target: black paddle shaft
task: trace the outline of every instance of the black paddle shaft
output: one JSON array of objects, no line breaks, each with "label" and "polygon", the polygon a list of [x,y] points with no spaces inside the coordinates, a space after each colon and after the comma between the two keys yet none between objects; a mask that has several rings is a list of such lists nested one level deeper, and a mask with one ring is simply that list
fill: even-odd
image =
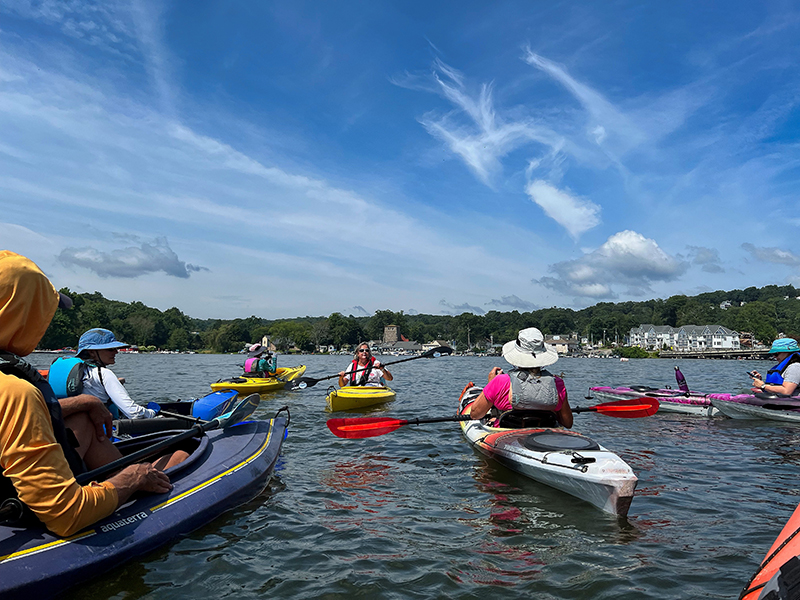
[{"label": "black paddle shaft", "polygon": [[[400,360],[387,363],[381,363],[380,368],[414,360],[421,358],[431,358],[437,354],[452,354],[452,349],[445,346],[439,346],[419,355]],[[322,381],[333,379],[339,376],[339,373],[321,378],[300,377],[289,382],[284,387],[290,389],[296,389],[303,382],[307,388],[313,386]],[[373,367],[365,367],[349,372],[352,374],[362,372],[370,369]]]}]

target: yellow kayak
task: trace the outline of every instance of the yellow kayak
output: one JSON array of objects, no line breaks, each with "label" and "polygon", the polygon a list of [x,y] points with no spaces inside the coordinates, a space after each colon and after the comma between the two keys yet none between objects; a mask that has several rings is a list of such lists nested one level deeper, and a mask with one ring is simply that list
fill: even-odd
[{"label": "yellow kayak", "polygon": [[396,395],[392,389],[382,386],[348,386],[338,389],[332,389],[326,397],[327,410],[332,412],[339,411],[344,411],[366,407],[394,400]]},{"label": "yellow kayak", "polygon": [[215,391],[220,390],[235,390],[243,394],[262,393],[282,389],[287,382],[299,377],[306,371],[306,365],[301,365],[296,367],[278,368],[275,377],[263,378],[240,377],[222,380],[216,382],[211,384],[211,389]]}]

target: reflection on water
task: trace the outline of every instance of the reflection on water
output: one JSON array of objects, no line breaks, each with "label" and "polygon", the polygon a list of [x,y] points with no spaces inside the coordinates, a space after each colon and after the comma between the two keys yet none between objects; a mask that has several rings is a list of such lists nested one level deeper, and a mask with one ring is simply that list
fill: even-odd
[{"label": "reflection on water", "polygon": [[[75,598],[347,598],[478,598],[494,593],[516,598],[735,598],[800,499],[798,464],[800,427],[787,424],[661,414],[641,419],[618,419],[588,412],[576,416],[575,428],[622,456],[640,479],[627,521],[620,521],[579,500],[529,480],[471,451],[455,422],[410,426],[377,438],[341,441],[325,428],[325,385],[265,395],[256,415],[271,417],[280,405],[289,405],[293,417],[278,476],[264,494],[167,547],[106,575],[69,596]],[[573,405],[591,406],[583,397],[590,385],[674,385],[674,365],[678,363],[692,390],[732,393],[746,384],[744,371],[765,366],[759,361],[701,361],[561,359],[559,363]],[[460,390],[469,379],[482,385],[491,366],[504,366],[502,359],[444,357],[403,363],[393,370],[397,401],[373,409],[375,414],[404,418],[454,415]],[[189,355],[123,355],[114,369],[136,401],[198,397],[210,391],[209,383],[238,373],[239,356]],[[281,356],[281,366],[307,364],[306,377],[322,377],[343,369],[349,357]],[[36,367],[46,367],[53,356],[33,355]]]}]

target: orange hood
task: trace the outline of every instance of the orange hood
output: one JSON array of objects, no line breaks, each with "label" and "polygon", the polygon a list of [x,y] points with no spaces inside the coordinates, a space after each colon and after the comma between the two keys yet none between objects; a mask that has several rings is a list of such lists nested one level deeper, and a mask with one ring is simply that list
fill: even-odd
[{"label": "orange hood", "polygon": [[46,331],[56,311],[59,301],[59,295],[56,289],[35,263],[24,257],[7,250],[0,250],[0,349],[25,357],[34,350]]}]

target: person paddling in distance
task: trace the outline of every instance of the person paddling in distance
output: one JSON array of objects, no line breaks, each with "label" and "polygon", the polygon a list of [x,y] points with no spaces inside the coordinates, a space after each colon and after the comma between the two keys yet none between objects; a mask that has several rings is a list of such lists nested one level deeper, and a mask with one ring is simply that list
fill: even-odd
[{"label": "person paddling in distance", "polygon": [[543,334],[536,328],[528,328],[518,332],[517,339],[504,344],[502,352],[503,358],[514,367],[509,373],[504,373],[500,367],[495,367],[489,372],[487,385],[471,406],[470,419],[481,419],[494,408],[501,413],[512,410],[524,410],[547,411],[554,413],[559,424],[566,428],[571,428],[573,424],[573,414],[569,404],[566,389],[561,378],[542,368],[554,364],[558,359],[558,354],[553,347],[545,344]]},{"label": "person paddling in distance", "polygon": [[274,377],[277,372],[277,356],[274,355],[259,343],[254,343],[248,349],[248,357],[245,361],[244,368],[244,376],[258,378]]},{"label": "person paddling in distance", "polygon": [[96,328],[87,331],[80,337],[77,350],[77,357],[83,360],[87,367],[83,377],[83,392],[99,398],[106,406],[115,418],[138,419],[156,417],[156,411],[136,404],[130,397],[121,380],[117,378],[108,366],[115,364],[117,354],[119,350],[131,346],[117,340],[112,332],[106,329]]},{"label": "person paddling in distance", "polygon": [[393,377],[386,367],[373,357],[367,343],[362,343],[357,346],[353,360],[346,370],[339,372],[339,387],[352,386],[364,386],[379,387],[385,385],[383,380],[392,381]]},{"label": "person paddling in distance", "polygon": [[752,372],[753,380],[753,391],[758,391],[789,395],[794,394],[800,384],[800,347],[795,339],[789,338],[780,338],[773,342],[769,354],[777,357],[778,363],[768,371],[764,379],[757,370]]},{"label": "person paddling in distance", "polygon": [[50,531],[61,536],[69,536],[111,514],[137,492],[167,493],[172,487],[167,476],[160,470],[170,466],[170,457],[163,457],[152,464],[142,463],[126,467],[105,481],[81,486],[75,480],[76,475],[107,464],[122,456],[108,437],[111,432],[111,414],[97,397],[83,394],[57,400],[51,386],[24,358],[34,350],[45,333],[58,306],[69,307],[72,301],[58,292],[38,267],[29,259],[4,249],[0,254],[0,413],[0,501],[17,498],[34,513]]}]

